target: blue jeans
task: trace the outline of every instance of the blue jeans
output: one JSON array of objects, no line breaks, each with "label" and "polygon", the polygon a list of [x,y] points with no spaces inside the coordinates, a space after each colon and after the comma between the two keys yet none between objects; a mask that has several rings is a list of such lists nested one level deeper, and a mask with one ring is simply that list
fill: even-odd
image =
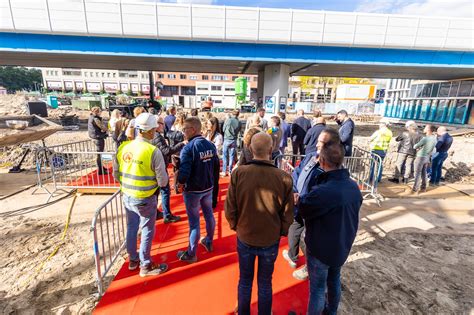
[{"label": "blue jeans", "polygon": [[171,194],[169,182],[168,182],[167,186],[163,187],[160,188],[160,192],[162,200],[161,204],[164,218],[168,217],[171,215],[170,204],[170,196]]},{"label": "blue jeans", "polygon": [[224,140],[223,147],[223,161],[222,172],[225,172],[224,173],[228,170],[229,174],[232,170],[233,164],[235,156],[237,144],[237,140]]},{"label": "blue jeans", "polygon": [[[130,260],[136,261],[140,260],[140,264],[142,267],[152,263],[150,254],[152,242],[154,235],[157,210],[157,196],[153,195],[147,198],[139,199],[123,194],[123,202],[126,210],[127,220],[127,250]],[[140,226],[142,230],[139,254],[137,254],[137,234]]]},{"label": "blue jeans", "polygon": [[[323,263],[313,256],[309,254],[306,256],[310,285],[310,292],[307,315],[320,315],[324,310],[324,314],[337,314],[337,310],[341,295],[341,288],[340,275],[341,267],[331,267]],[[327,303],[325,296],[326,286],[328,294]]]},{"label": "blue jeans", "polygon": [[248,245],[237,239],[237,250],[239,258],[239,266],[240,274],[238,288],[238,314],[250,315],[250,309],[252,286],[254,275],[255,260],[258,256],[257,285],[258,283],[258,315],[270,315],[272,307],[272,277],[274,269],[274,264],[278,255],[279,241],[275,244],[268,247],[255,247]]},{"label": "blue jeans", "polygon": [[377,155],[379,156],[381,161],[379,169],[381,171],[375,170],[374,171],[375,165],[377,163],[371,163],[370,170],[369,181],[372,181],[374,176],[374,172],[377,171],[378,171],[377,179],[375,183],[374,183],[376,187],[377,185],[377,183],[381,181],[382,177],[383,169],[383,161],[386,155],[386,152],[382,150],[372,150],[371,153],[373,155]]},{"label": "blue jeans", "polygon": [[439,184],[441,178],[442,172],[442,167],[444,162],[447,158],[449,153],[445,152],[437,152],[433,155],[432,159],[431,166],[431,176],[430,183],[435,184]]},{"label": "blue jeans", "polygon": [[202,208],[202,210],[206,225],[206,233],[205,243],[211,244],[213,240],[215,225],[215,220],[212,207],[212,189],[204,193],[184,192],[183,195],[184,201],[188,218],[189,228],[189,245],[187,251],[190,256],[195,256],[200,236],[200,222],[199,209]]}]

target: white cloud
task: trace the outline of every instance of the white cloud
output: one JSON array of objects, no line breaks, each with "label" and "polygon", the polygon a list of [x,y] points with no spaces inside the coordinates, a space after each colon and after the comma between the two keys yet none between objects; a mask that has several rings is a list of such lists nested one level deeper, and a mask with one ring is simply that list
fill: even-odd
[{"label": "white cloud", "polygon": [[362,0],[354,11],[359,12],[386,13],[412,15],[429,16],[442,16],[459,17],[472,18],[474,10],[474,2],[471,0],[419,0],[415,1],[403,0]]}]

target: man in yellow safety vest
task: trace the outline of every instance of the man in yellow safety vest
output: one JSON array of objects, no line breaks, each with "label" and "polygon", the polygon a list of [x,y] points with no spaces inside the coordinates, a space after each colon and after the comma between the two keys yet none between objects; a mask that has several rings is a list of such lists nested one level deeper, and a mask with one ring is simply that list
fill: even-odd
[{"label": "man in yellow safety vest", "polygon": [[[140,277],[156,275],[164,273],[169,267],[165,264],[154,265],[150,254],[152,241],[154,236],[157,210],[157,189],[168,185],[168,177],[163,157],[159,149],[150,143],[154,137],[157,126],[156,117],[148,113],[142,113],[135,119],[135,127],[138,131],[137,136],[134,140],[125,142],[119,147],[114,164],[114,177],[120,182],[127,219],[127,250],[129,257],[129,270],[136,270],[140,265]],[[141,239],[139,253],[137,253],[137,234],[141,226]]]},{"label": "man in yellow safety vest", "polygon": [[[369,144],[371,152],[374,158],[380,162],[378,163],[372,163],[370,173],[370,181],[372,181],[374,176],[374,172],[374,168],[378,168],[375,172],[377,172],[376,179],[374,185],[376,186],[378,182],[380,182],[382,177],[383,163],[387,151],[389,147],[392,136],[392,131],[388,128],[389,122],[384,117],[379,123],[379,129],[373,133],[369,140]],[[376,156],[380,157],[380,161]]]}]

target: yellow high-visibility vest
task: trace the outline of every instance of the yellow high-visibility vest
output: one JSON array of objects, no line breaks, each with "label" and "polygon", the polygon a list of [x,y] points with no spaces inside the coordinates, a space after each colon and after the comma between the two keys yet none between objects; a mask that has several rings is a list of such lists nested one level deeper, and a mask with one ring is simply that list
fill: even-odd
[{"label": "yellow high-visibility vest", "polygon": [[383,128],[378,130],[377,130],[371,138],[370,145],[370,149],[373,150],[378,150],[387,151],[389,147],[391,139],[392,139],[392,132],[387,128]]},{"label": "yellow high-visibility vest", "polygon": [[156,148],[153,144],[143,141],[134,140],[125,142],[118,148],[117,157],[119,167],[121,190],[126,195],[136,198],[146,198],[152,196],[158,188],[155,171],[152,168],[152,157],[153,153]]}]

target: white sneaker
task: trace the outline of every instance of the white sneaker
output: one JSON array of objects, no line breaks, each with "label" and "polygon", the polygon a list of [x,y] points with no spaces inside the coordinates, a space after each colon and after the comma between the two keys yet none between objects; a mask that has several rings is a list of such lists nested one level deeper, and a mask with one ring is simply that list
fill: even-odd
[{"label": "white sneaker", "polygon": [[287,251],[286,249],[282,251],[282,255],[285,260],[287,261],[291,268],[295,269],[297,266],[296,262],[293,261],[289,256],[288,249]]},{"label": "white sneaker", "polygon": [[292,275],[294,275],[292,276],[298,280],[303,280],[301,281],[307,280],[309,276],[308,273],[307,266],[306,264],[301,268],[299,269],[294,271]]}]

